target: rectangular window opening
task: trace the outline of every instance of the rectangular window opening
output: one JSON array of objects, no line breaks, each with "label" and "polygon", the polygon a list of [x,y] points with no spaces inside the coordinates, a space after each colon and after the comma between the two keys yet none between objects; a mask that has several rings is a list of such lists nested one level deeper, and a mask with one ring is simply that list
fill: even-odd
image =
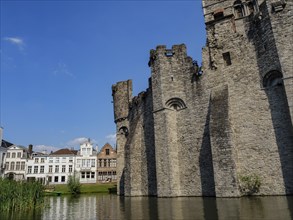
[{"label": "rectangular window opening", "polygon": [[223,59],[224,59],[226,65],[228,66],[232,64],[230,54],[230,52],[227,52],[222,54],[223,55]]}]

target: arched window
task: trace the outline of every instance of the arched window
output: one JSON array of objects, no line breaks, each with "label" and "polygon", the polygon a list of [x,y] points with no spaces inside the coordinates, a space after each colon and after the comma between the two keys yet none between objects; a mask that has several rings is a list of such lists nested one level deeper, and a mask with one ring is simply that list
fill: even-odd
[{"label": "arched window", "polygon": [[166,107],[177,111],[181,110],[185,108],[186,108],[186,106],[183,100],[179,98],[173,98],[169,99],[166,103]]},{"label": "arched window", "polygon": [[129,132],[128,128],[125,126],[124,126],[119,129],[119,133],[123,135],[128,136]]},{"label": "arched window", "polygon": [[283,76],[281,72],[274,70],[269,72],[264,76],[263,81],[263,86],[264,88],[271,87],[279,85],[282,85],[283,83]]},{"label": "arched window", "polygon": [[236,0],[233,5],[234,9],[234,14],[236,18],[240,18],[244,16],[245,15],[244,10],[243,4],[242,4],[241,0]]}]

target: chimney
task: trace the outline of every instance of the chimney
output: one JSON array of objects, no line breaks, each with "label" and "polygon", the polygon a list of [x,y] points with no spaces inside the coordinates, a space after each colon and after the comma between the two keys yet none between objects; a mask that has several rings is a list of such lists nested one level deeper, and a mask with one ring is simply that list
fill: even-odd
[{"label": "chimney", "polygon": [[31,143],[28,148],[28,152],[30,156],[31,155],[33,151],[33,145]]}]

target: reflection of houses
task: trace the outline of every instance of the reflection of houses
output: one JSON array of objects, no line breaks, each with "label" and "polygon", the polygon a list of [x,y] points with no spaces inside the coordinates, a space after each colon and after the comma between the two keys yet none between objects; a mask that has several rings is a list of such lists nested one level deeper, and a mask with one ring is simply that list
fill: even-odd
[{"label": "reflection of houses", "polygon": [[49,155],[48,160],[48,166],[47,179],[50,185],[51,184],[66,184],[69,176],[73,174],[74,170],[75,157],[77,152],[76,150],[62,149],[59,150]]},{"label": "reflection of houses", "polygon": [[79,173],[80,177],[80,182],[83,183],[95,183],[96,181],[96,162],[97,156],[96,158],[97,153],[95,149],[93,149],[93,145],[91,143],[89,138],[88,141],[80,145],[80,149],[76,157],[76,171]]},{"label": "reflection of houses", "polygon": [[97,156],[98,163],[97,165],[98,181],[116,181],[116,163],[117,153],[109,143],[108,143],[104,145]]},{"label": "reflection of houses", "polygon": [[5,169],[4,173],[5,177],[11,178],[17,180],[21,180],[25,179],[25,175],[26,171],[25,170],[26,160],[28,159],[29,155],[28,151],[25,147],[17,145],[11,145],[7,150],[5,160]]}]

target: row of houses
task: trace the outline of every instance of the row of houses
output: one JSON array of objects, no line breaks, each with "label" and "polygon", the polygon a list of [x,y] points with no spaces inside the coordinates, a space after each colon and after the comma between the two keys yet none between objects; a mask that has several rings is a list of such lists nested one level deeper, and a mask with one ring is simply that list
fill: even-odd
[{"label": "row of houses", "polygon": [[80,145],[80,149],[78,150],[64,148],[56,151],[49,154],[44,152],[34,152],[31,144],[28,148],[18,145],[14,145],[1,139],[0,160],[0,176],[17,180],[39,181],[45,184],[66,184],[69,176],[76,175],[82,183],[109,182],[116,181],[116,175],[117,155],[116,151],[109,143],[105,144],[99,152],[93,146],[89,138],[88,140]]}]

